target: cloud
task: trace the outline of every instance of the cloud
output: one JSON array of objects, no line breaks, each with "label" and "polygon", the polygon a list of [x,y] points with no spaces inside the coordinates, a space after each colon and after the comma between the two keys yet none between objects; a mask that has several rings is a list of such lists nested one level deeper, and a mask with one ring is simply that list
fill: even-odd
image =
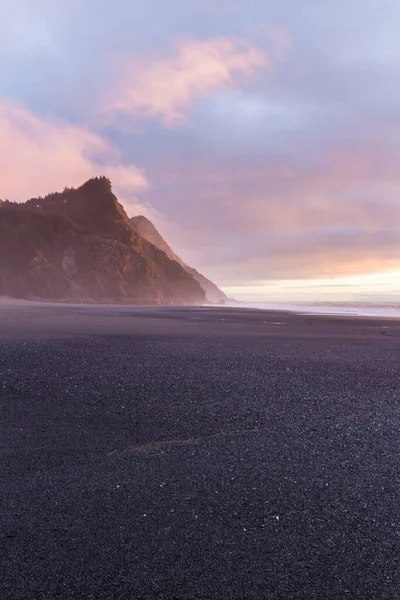
[{"label": "cloud", "polygon": [[[292,0],[236,2],[169,0],[136,4],[126,0],[104,2],[69,0],[23,0],[0,21],[0,96],[18,98],[38,113],[63,115],[64,121],[40,119],[14,103],[0,119],[1,178],[0,195],[20,198],[73,184],[108,168],[111,179],[119,181],[129,213],[147,212],[181,256],[218,282],[230,285],[283,278],[330,276],[395,268],[399,265],[400,181],[398,166],[400,162],[400,88],[394,84],[400,70],[398,31],[400,4],[397,0],[383,0],[367,5],[361,0],[318,3],[306,0],[297,9]],[[91,128],[107,123],[107,139],[71,122],[92,118]],[[152,185],[142,194],[147,179],[130,163],[143,165]],[[16,113],[11,117],[11,108],[29,116],[21,125]],[[104,105],[97,108],[95,98],[103,98]],[[138,192],[141,200],[127,201]],[[178,40],[171,52],[171,40]]]},{"label": "cloud", "polygon": [[266,55],[250,45],[238,39],[230,39],[221,37],[207,42],[188,40],[180,42],[176,48],[176,54],[171,57],[152,60],[140,60],[130,57],[122,58],[116,89],[105,105],[105,111],[113,113],[121,113],[141,118],[159,118],[167,126],[183,119],[191,103],[198,97],[202,97],[221,86],[231,87],[253,76],[258,68],[272,67]]},{"label": "cloud", "polygon": [[144,172],[132,164],[126,164],[122,161],[119,151],[106,139],[82,127],[64,121],[43,119],[35,115],[25,107],[0,98],[0,173],[1,197],[19,201],[38,195],[61,189],[65,186],[77,186],[92,176],[103,174],[110,177],[117,192],[127,199],[138,192],[147,189],[148,183]]},{"label": "cloud", "polygon": [[[175,156],[160,164],[158,171],[151,170],[152,181],[157,183],[149,193],[149,200],[156,209],[181,228],[163,223],[165,235],[178,254],[221,284],[230,285],[234,282],[257,281],[314,277],[331,277],[400,269],[400,205],[398,201],[400,190],[400,179],[397,166],[400,159],[400,144],[393,144],[387,154],[387,140],[365,132],[357,141],[336,143],[321,148],[317,145],[305,146],[304,156],[296,150],[281,157],[268,156],[248,159],[245,155],[195,153],[191,156]],[[156,194],[161,187],[163,195]]]},{"label": "cloud", "polygon": [[268,29],[268,34],[271,40],[276,46],[278,50],[282,53],[286,53],[291,46],[291,39],[289,34],[287,30],[281,27],[272,27]]}]

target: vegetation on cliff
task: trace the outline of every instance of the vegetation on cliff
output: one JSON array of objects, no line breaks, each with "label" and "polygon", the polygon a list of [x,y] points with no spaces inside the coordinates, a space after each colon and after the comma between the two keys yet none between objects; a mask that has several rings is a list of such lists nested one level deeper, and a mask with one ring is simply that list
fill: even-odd
[{"label": "vegetation on cliff", "polygon": [[111,181],[104,177],[91,179],[78,188],[66,188],[61,192],[50,193],[43,198],[33,198],[24,203],[3,202],[0,207],[0,295],[61,300],[123,302],[150,304],[199,304],[205,301],[204,289],[179,264],[146,240],[138,233],[112,191]]}]

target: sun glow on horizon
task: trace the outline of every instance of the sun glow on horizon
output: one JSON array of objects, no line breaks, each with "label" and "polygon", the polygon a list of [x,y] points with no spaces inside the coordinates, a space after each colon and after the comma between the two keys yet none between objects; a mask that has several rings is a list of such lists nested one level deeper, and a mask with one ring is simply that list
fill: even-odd
[{"label": "sun glow on horizon", "polygon": [[254,302],[284,301],[289,302],[296,302],[300,301],[309,302],[327,301],[348,302],[356,301],[363,302],[400,302],[400,269],[388,272],[333,278],[309,279],[298,279],[279,281],[260,282],[255,285],[232,286],[223,288],[227,295],[241,301]]}]

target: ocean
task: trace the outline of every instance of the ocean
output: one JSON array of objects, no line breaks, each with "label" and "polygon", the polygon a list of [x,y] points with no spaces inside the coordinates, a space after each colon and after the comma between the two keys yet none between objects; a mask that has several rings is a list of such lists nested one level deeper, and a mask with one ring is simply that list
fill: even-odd
[{"label": "ocean", "polygon": [[381,303],[337,302],[331,303],[325,302],[317,303],[307,302],[289,303],[285,302],[281,303],[277,302],[271,303],[246,303],[244,302],[239,305],[244,308],[250,308],[268,310],[279,310],[288,311],[300,314],[321,315],[363,316],[368,317],[400,319],[400,303]]}]

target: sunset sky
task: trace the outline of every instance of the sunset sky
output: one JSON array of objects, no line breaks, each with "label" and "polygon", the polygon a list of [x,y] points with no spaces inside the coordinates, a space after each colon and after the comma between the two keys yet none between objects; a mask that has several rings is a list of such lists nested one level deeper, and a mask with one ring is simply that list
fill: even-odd
[{"label": "sunset sky", "polygon": [[230,295],[242,300],[400,300],[400,1],[394,0],[149,0],[140,3],[129,0],[0,0],[0,199],[21,200],[81,183],[93,175],[109,175],[115,190],[130,216],[140,213],[147,215],[182,258],[219,284]]}]

